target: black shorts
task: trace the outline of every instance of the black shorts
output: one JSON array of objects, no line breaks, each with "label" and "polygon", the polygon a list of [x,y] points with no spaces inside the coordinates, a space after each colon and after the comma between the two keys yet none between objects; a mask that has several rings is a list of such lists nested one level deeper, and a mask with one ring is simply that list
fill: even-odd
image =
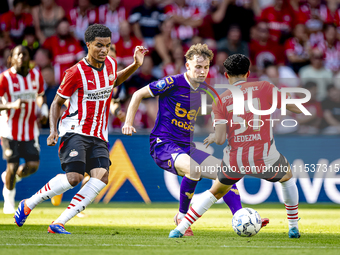
[{"label": "black shorts", "polygon": [[26,162],[31,161],[39,161],[39,157],[40,149],[38,141],[38,139],[36,139],[28,141],[18,141],[5,138],[1,138],[1,142],[3,153],[3,159],[5,160],[9,163],[18,163],[20,160],[20,158],[24,158]]},{"label": "black shorts", "polygon": [[264,179],[271,182],[276,182],[280,180],[287,172],[288,171],[290,166],[288,160],[281,154],[280,153],[280,158],[271,166],[267,168],[264,172],[256,174],[243,174],[236,172],[233,171],[222,161],[220,170],[219,168],[218,171],[218,180],[223,184],[228,185],[232,185],[237,182],[241,179],[246,175],[248,176],[252,176],[257,178]]},{"label": "black shorts", "polygon": [[[59,156],[61,163],[62,169],[66,172],[76,172],[84,174],[84,171],[88,173],[95,168],[104,168],[108,170],[111,163],[109,156],[108,143],[97,137],[81,135],[76,133],[67,133],[61,137],[59,148]],[[85,169],[78,169],[80,167],[75,167],[76,169],[72,169],[66,165],[73,166],[79,166],[80,161],[85,167]]]}]

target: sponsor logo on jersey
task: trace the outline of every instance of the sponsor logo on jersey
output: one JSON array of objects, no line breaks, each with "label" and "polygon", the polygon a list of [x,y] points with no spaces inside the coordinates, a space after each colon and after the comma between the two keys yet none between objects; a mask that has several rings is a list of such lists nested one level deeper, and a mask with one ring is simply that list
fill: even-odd
[{"label": "sponsor logo on jersey", "polygon": [[177,102],[176,104],[175,111],[176,116],[177,116],[181,118],[185,117],[189,120],[193,120],[194,119],[196,121],[198,113],[199,113],[200,107],[199,107],[197,111],[194,109],[188,111],[184,108],[181,108],[181,103]]},{"label": "sponsor logo on jersey", "polygon": [[87,100],[93,100],[91,101],[98,100],[106,100],[110,97],[112,89],[112,86],[108,87],[96,90],[90,91],[88,92],[87,96]]},{"label": "sponsor logo on jersey", "polygon": [[156,86],[159,90],[163,89],[166,85],[165,81],[163,80],[161,80],[157,82]]},{"label": "sponsor logo on jersey", "polygon": [[76,157],[78,154],[78,152],[74,150],[72,150],[69,154],[70,157]]}]

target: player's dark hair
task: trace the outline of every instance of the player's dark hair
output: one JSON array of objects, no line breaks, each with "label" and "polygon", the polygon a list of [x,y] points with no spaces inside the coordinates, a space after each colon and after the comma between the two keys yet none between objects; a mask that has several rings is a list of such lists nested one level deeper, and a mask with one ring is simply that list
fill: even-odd
[{"label": "player's dark hair", "polygon": [[7,61],[7,65],[8,67],[12,67],[12,61],[13,53],[16,48],[21,47],[28,52],[29,57],[31,60],[30,56],[29,52],[30,54],[30,52],[28,48],[22,45],[19,45],[17,46],[10,51],[10,55],[8,57]]},{"label": "player's dark hair", "polygon": [[214,54],[208,47],[206,44],[197,43],[199,44],[192,45],[186,53],[185,55],[186,59],[187,60],[192,60],[195,55],[201,56],[205,59],[207,58],[211,61],[212,61]]},{"label": "player's dark hair", "polygon": [[241,54],[233,54],[227,58],[223,64],[226,70],[226,72],[228,75],[229,76],[234,76],[245,75],[249,70],[250,65],[250,61],[245,55]]},{"label": "player's dark hair", "polygon": [[103,37],[101,38],[110,37],[111,39],[111,33],[110,29],[105,26],[101,24],[94,24],[90,26],[89,26],[85,32],[85,42],[90,42],[94,41],[96,37]]}]

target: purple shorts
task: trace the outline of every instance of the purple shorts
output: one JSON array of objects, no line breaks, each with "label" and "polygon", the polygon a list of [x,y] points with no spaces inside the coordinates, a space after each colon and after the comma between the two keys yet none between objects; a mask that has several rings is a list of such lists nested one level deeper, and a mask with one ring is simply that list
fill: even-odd
[{"label": "purple shorts", "polygon": [[200,165],[206,158],[211,155],[195,148],[195,144],[189,145],[177,144],[170,141],[163,141],[157,144],[155,141],[151,141],[150,154],[158,166],[163,169],[174,174],[178,175],[178,174],[175,168],[174,163],[176,159],[179,155],[184,153],[187,154],[195,161]]}]

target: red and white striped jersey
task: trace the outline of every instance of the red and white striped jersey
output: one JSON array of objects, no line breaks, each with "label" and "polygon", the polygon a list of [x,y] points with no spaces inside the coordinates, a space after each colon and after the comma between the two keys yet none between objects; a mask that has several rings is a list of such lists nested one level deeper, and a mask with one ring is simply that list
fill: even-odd
[{"label": "red and white striped jersey", "polygon": [[334,45],[329,45],[327,41],[325,39],[324,41],[318,44],[317,47],[320,50],[324,53],[324,65],[326,69],[329,69],[335,73],[339,71],[340,69],[340,41],[336,41],[335,40]]},{"label": "red and white striped jersey", "polygon": [[[187,5],[183,7],[181,7],[176,4],[172,4],[165,7],[165,13],[170,16],[176,15],[185,18],[185,19],[190,18],[197,20],[202,18],[202,14],[199,11],[199,9],[193,6],[189,6]],[[180,25],[175,25],[175,27],[172,32],[172,35],[176,38],[182,40],[190,39],[198,33],[198,29],[190,26]]]},{"label": "red and white striped jersey", "polygon": [[109,8],[109,4],[107,4],[99,6],[98,10],[99,16],[99,23],[104,25],[108,27],[111,30],[112,34],[111,39],[111,43],[116,43],[119,39],[120,36],[119,31],[119,24],[123,21],[127,20],[127,15],[124,7],[121,6],[116,9],[118,10],[112,11]]},{"label": "red and white striped jersey", "polygon": [[71,9],[67,17],[68,21],[69,21],[71,30],[73,31],[74,35],[78,40],[83,41],[84,41],[84,36],[85,32],[88,27],[89,26],[93,24],[98,23],[98,9],[88,9],[85,14],[86,15],[82,16],[79,6],[75,8]]},{"label": "red and white striped jersey", "polygon": [[[214,124],[223,124],[227,119],[227,134],[228,144],[227,154],[224,158],[226,164],[232,167],[233,171],[249,174],[260,172],[266,167],[272,166],[279,158],[280,154],[276,149],[273,137],[271,115],[254,115],[248,108],[248,96],[247,91],[252,89],[252,104],[255,109],[260,110],[266,110],[271,109],[273,102],[273,97],[274,85],[266,81],[256,82],[245,82],[241,81],[234,84],[243,92],[245,103],[245,115],[233,115],[233,96],[230,90],[225,91],[220,97],[222,101],[222,105],[218,100],[217,104],[213,104]],[[277,108],[281,109],[281,92],[277,89]]]},{"label": "red and white striped jersey", "polygon": [[7,120],[5,126],[1,126],[1,136],[12,140],[21,141],[29,141],[39,137],[39,131],[36,119],[36,99],[38,95],[43,95],[44,91],[44,83],[42,75],[35,69],[30,70],[27,76],[24,77],[16,73],[16,71],[13,67],[0,74],[0,96],[7,102],[13,102],[19,99],[25,100],[20,109],[13,109],[7,110]]},{"label": "red and white striped jersey", "polygon": [[57,92],[60,97],[70,100],[68,108],[64,113],[59,124],[59,131],[61,136],[68,132],[76,133],[89,136],[94,136],[106,141],[108,141],[108,131],[107,127],[111,97],[115,81],[117,78],[117,64],[115,60],[108,56],[106,59],[104,64],[100,70],[91,66],[84,58],[75,65],[66,71],[64,78]]}]

